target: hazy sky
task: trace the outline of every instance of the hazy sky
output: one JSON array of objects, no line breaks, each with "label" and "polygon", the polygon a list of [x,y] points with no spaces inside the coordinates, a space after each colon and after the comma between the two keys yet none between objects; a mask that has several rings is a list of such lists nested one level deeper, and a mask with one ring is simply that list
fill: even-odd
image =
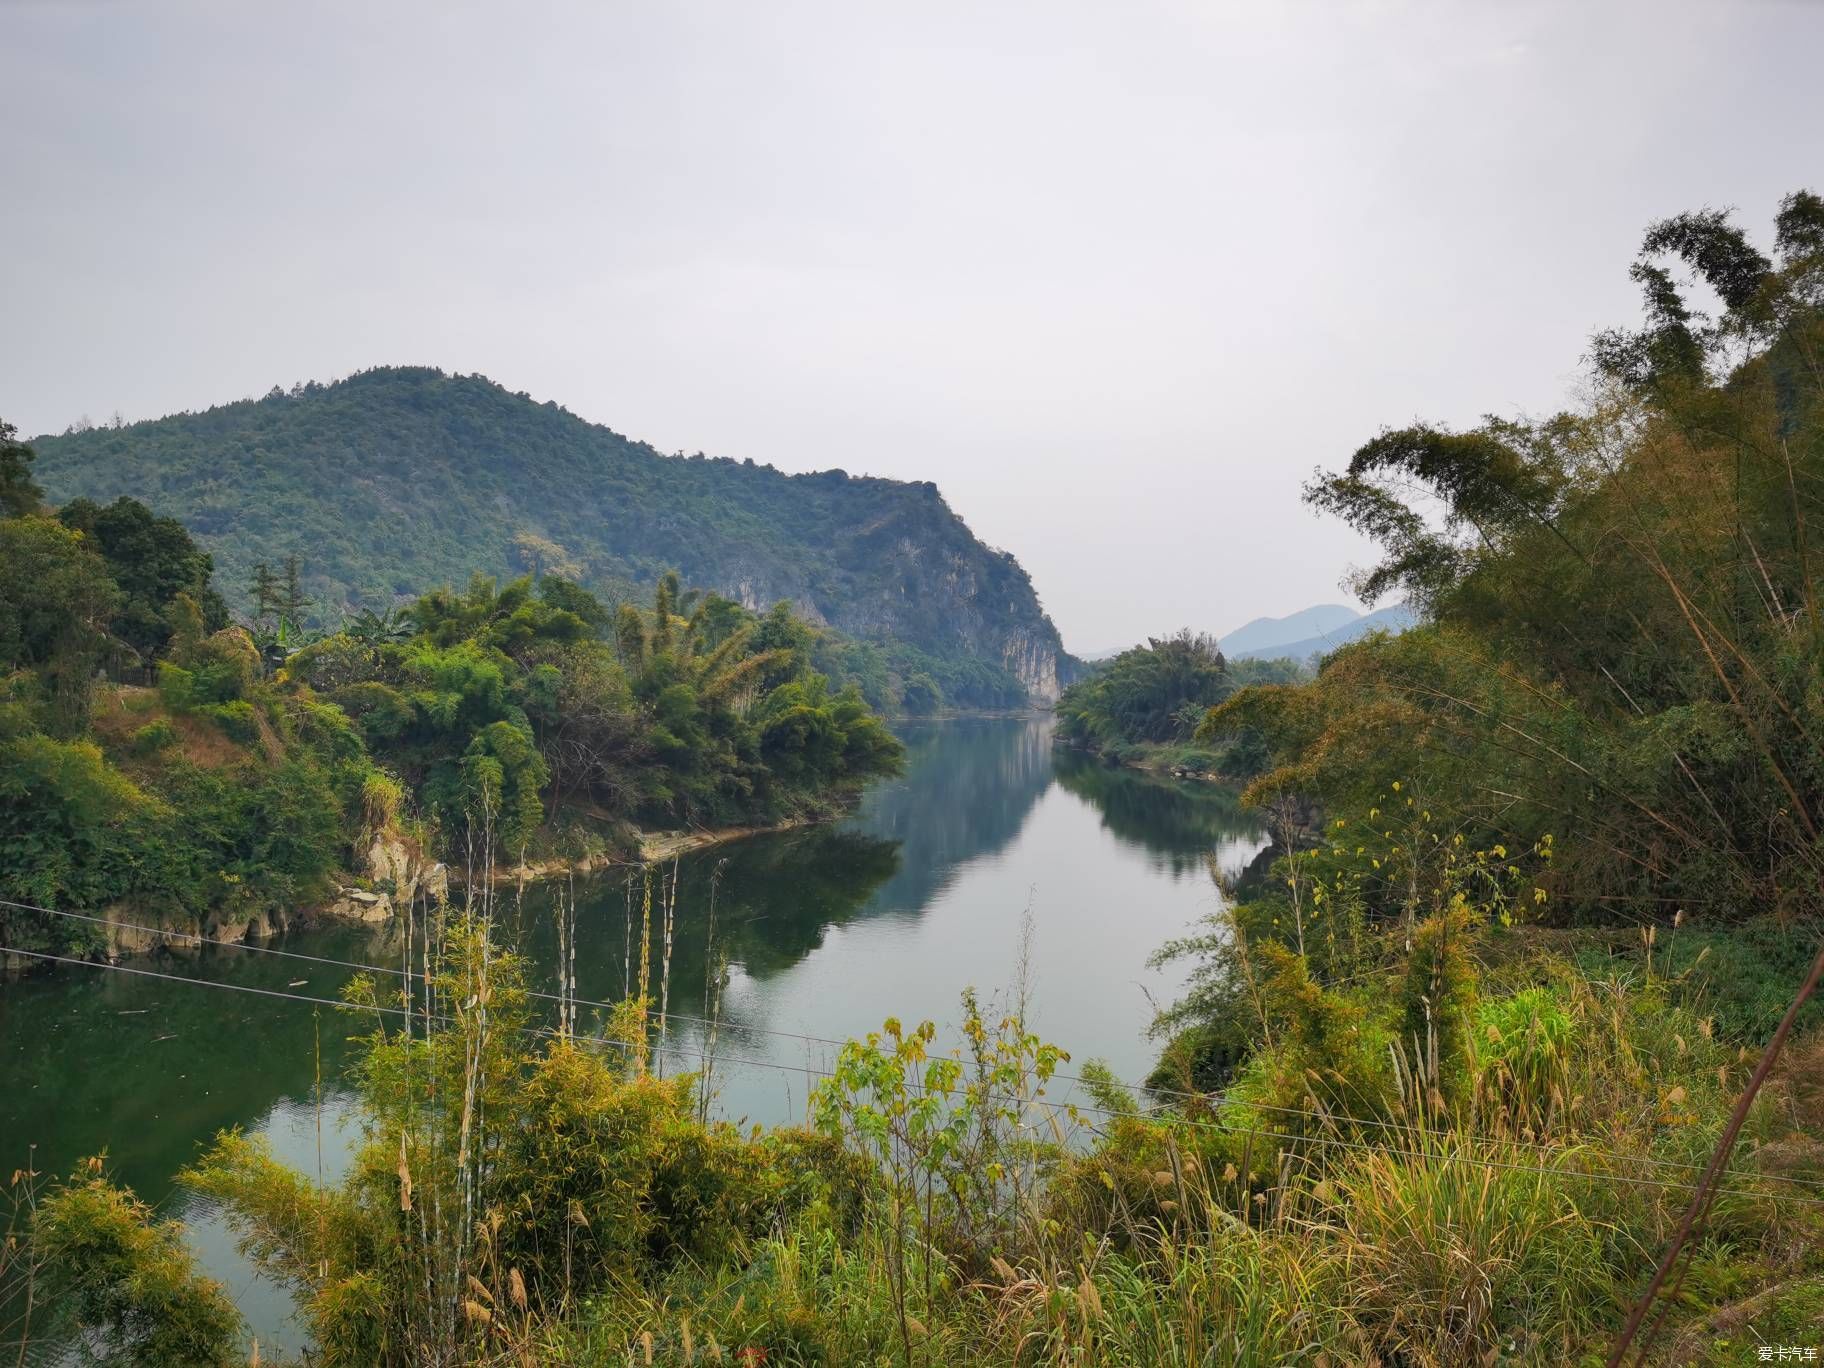
[{"label": "hazy sky", "polygon": [[479,372],[665,448],[935,481],[982,538],[1021,557],[1072,648],[1096,650],[1185,623],[1216,630],[1327,599],[1362,546],[1300,505],[1301,482],[1388,423],[1553,409],[1573,386],[1589,332],[1638,317],[1627,267],[1649,219],[1703,204],[1732,205],[1763,235],[1782,192],[1824,185],[1824,106],[1817,84],[1824,6],[1796,4],[1102,4],[640,3],[558,6],[0,3],[0,414],[33,434],[82,416],[146,418],[388,362]]}]

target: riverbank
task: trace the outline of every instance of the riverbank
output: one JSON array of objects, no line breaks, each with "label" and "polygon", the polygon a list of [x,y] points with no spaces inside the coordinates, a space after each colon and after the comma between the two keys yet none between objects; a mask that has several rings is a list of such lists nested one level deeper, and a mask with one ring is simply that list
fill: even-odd
[{"label": "riverbank", "polygon": [[1215,771],[1216,756],[1207,750],[1191,746],[1139,743],[1125,746],[1117,750],[1101,749],[1057,737],[1053,744],[1093,758],[1110,765],[1160,776],[1211,783],[1231,782],[1227,777]]},{"label": "riverbank", "polygon": [[[796,817],[769,824],[679,830],[645,831],[628,827],[628,848],[587,853],[577,856],[528,861],[518,866],[494,866],[491,877],[495,884],[529,883],[576,874],[588,874],[611,868],[663,862],[693,852],[747,838],[799,829],[834,820],[836,813]],[[453,882],[460,884],[466,881],[461,875],[452,875]]]},{"label": "riverbank", "polygon": [[[1170,1000],[1182,990],[1174,969],[1146,966],[1152,948],[1189,930],[1208,907],[1203,851],[1252,839],[1253,828],[1206,801],[1203,786],[1166,785],[1113,768],[1082,793],[1056,787],[1047,724],[1015,721],[912,726],[907,776],[875,786],[843,821],[805,823],[777,838],[729,823],[701,831],[649,829],[653,854],[692,841],[679,873],[669,1010],[699,1016],[725,953],[730,968],[712,1084],[714,1116],[774,1127],[803,1122],[808,1068],[828,1068],[824,1049],[778,1031],[863,1039],[890,1013],[918,1018],[952,1009],[964,985],[1005,985],[1030,905],[1034,972],[1046,988],[1032,1027],[1136,1080],[1153,1065],[1148,996],[1107,990],[1108,982],[1144,981],[1153,999]],[[172,1179],[221,1129],[236,1128],[315,1172],[320,1086],[326,1182],[337,1182],[363,1138],[349,1079],[366,1021],[295,998],[337,999],[358,965],[398,966],[404,945],[398,926],[320,920],[267,943],[285,956],[212,945],[163,962],[124,960],[215,987],[68,965],[0,995],[0,1136],[38,1145],[35,1167],[57,1173],[106,1148],[110,1173],[186,1225],[186,1245],[201,1252],[205,1272],[237,1290],[267,1359],[278,1349],[299,1360],[305,1345],[287,1289],[256,1277],[220,1217]],[[565,884],[562,879],[500,889],[495,920],[538,991],[556,992],[561,966],[555,902],[574,908],[574,996],[589,1003],[620,1001],[639,962],[640,908],[635,902],[631,957],[620,868]],[[696,1069],[709,1041],[700,1023],[672,1022],[666,1073]],[[663,975],[663,919],[654,897],[653,988]],[[578,1026],[599,1031],[595,1007],[582,1007]],[[1098,914],[1105,901],[1128,909],[1119,920]],[[1252,845],[1224,859],[1244,864]]]},{"label": "riverbank", "polygon": [[[266,912],[244,917],[189,919],[161,925],[153,914],[115,906],[82,916],[91,920],[100,940],[84,958],[112,964],[157,953],[191,955],[208,946],[261,942],[289,932],[338,925],[383,925],[396,917],[398,906],[420,892],[441,899],[468,880],[462,870],[440,863],[421,865],[397,841],[376,843],[371,859],[373,874],[358,879],[343,873],[330,897],[283,912]],[[625,828],[621,848],[492,868],[493,885],[526,885],[563,877],[664,862],[698,851],[749,838],[807,828],[834,820],[839,811],[794,817],[772,824],[652,831]],[[38,958],[0,951],[0,982],[16,980],[47,964]],[[405,898],[377,890],[375,886],[405,889]]]}]

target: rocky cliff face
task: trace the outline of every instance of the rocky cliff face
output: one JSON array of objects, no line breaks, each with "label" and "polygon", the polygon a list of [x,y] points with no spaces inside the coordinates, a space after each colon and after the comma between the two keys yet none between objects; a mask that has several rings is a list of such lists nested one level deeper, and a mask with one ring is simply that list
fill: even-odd
[{"label": "rocky cliff face", "polygon": [[1004,646],[1003,659],[1006,668],[1021,682],[1033,702],[1047,706],[1055,704],[1061,691],[1059,666],[1060,653],[1055,644],[1035,640],[1029,635],[1017,633],[1009,636]]}]

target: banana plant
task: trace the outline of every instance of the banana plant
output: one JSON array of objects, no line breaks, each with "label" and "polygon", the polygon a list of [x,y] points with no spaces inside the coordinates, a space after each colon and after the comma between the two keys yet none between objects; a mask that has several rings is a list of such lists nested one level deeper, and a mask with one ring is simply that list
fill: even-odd
[{"label": "banana plant", "polygon": [[411,638],[415,629],[408,610],[384,609],[377,613],[370,608],[364,608],[344,622],[341,629],[343,634],[370,648],[374,662],[378,663],[382,647],[387,644],[402,642]]},{"label": "banana plant", "polygon": [[281,616],[271,621],[256,621],[247,626],[247,630],[269,675],[284,666],[290,658],[305,647],[321,639],[323,634],[303,627],[288,617]]}]

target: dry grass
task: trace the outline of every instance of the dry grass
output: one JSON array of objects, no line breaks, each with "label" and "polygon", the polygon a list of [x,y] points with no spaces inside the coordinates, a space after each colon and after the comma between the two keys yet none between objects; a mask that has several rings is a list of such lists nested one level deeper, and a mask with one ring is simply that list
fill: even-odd
[{"label": "dry grass", "polygon": [[[208,719],[173,713],[164,703],[156,689],[119,684],[98,691],[91,719],[96,740],[128,770],[151,768],[131,755],[131,742],[135,732],[156,721],[166,721],[180,738],[172,751],[186,761],[203,769],[223,769],[239,764],[249,756],[248,749],[227,736],[220,727]],[[264,716],[259,717],[262,738],[269,758],[282,758],[282,746]]]}]

